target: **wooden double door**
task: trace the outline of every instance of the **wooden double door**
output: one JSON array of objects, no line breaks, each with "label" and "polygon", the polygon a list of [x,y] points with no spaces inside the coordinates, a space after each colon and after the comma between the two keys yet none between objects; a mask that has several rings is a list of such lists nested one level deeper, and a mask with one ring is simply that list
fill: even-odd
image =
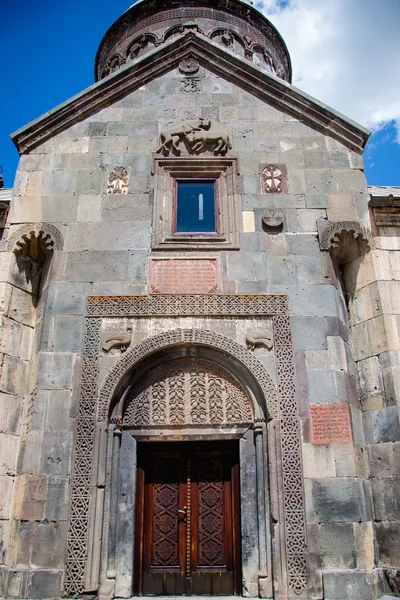
[{"label": "wooden double door", "polygon": [[239,491],[238,450],[236,442],[224,442],[213,444],[203,442],[198,444],[182,443],[138,444],[138,463],[135,546],[135,593],[139,595],[224,595],[241,594]]}]

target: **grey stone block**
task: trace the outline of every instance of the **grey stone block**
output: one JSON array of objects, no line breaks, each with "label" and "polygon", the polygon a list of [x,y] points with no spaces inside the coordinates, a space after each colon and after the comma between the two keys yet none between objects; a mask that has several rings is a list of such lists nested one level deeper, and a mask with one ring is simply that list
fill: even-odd
[{"label": "grey stone block", "polygon": [[72,442],[72,432],[59,431],[57,432],[44,432],[42,443],[41,470],[42,473],[60,476],[67,476],[70,471],[70,458]]},{"label": "grey stone block", "polygon": [[267,255],[266,259],[267,263],[267,271],[268,283],[274,285],[297,284],[296,265],[295,257],[292,255],[281,256]]},{"label": "grey stone block", "polygon": [[41,352],[39,358],[39,365],[37,382],[40,389],[67,389],[72,388],[72,378],[75,361],[75,355],[68,353],[47,353]]},{"label": "grey stone block", "polygon": [[54,350],[62,352],[80,352],[82,344],[83,330],[83,318],[70,315],[67,316],[63,315],[55,317],[54,338]]},{"label": "grey stone block", "polygon": [[321,261],[319,256],[305,255],[296,257],[296,262],[297,280],[299,284],[322,284],[322,274]]},{"label": "grey stone block", "polygon": [[294,316],[311,316],[315,317],[319,316],[332,317],[337,317],[337,311],[335,297],[335,290],[332,286],[316,285],[310,285],[306,286],[293,286],[288,289],[289,297],[289,303],[291,311]]},{"label": "grey stone block", "polygon": [[320,194],[306,194],[306,204],[307,208],[329,208],[330,204],[330,200],[328,195]]},{"label": "grey stone block", "polygon": [[327,349],[327,343],[326,320],[322,317],[300,317],[296,316],[291,319],[292,326],[293,344],[295,350],[308,350],[319,349],[323,350]]},{"label": "grey stone block", "polygon": [[111,248],[115,251],[121,250],[138,249],[147,249],[150,245],[150,221],[136,221],[134,222],[117,222],[113,223],[112,227],[104,227],[104,223],[73,223],[69,225],[67,232],[65,243],[65,250],[68,251],[78,252],[83,250],[96,251],[105,251]]},{"label": "grey stone block", "polygon": [[105,136],[107,131],[107,123],[103,122],[91,122],[93,123],[89,123],[89,135],[90,137],[94,137]]},{"label": "grey stone block", "polygon": [[111,137],[114,136],[127,136],[129,135],[130,125],[132,125],[128,122],[120,121],[117,121],[113,122],[109,122],[107,125],[107,136]]},{"label": "grey stone block", "polygon": [[366,443],[369,444],[373,444],[398,441],[400,440],[400,434],[399,411],[398,407],[388,407],[380,410],[367,412],[363,414]]},{"label": "grey stone block", "polygon": [[344,152],[338,152],[332,151],[327,154],[326,161],[328,168],[339,169],[345,169],[349,168],[349,157],[348,153]]},{"label": "grey stone block", "polygon": [[288,251],[290,254],[309,255],[319,255],[319,250],[317,238],[316,234],[295,234],[287,233],[286,238],[288,246]]},{"label": "grey stone block", "polygon": [[400,563],[400,549],[399,545],[400,533],[400,523],[392,522],[382,522],[380,523],[374,523],[374,527],[377,549],[377,556],[378,564],[384,567],[390,567],[399,569]]},{"label": "grey stone block", "polygon": [[[374,506],[374,519],[377,521],[400,521],[400,477],[382,477],[380,478],[373,478],[371,482],[372,495]],[[399,559],[400,557],[400,547],[399,549]]]},{"label": "grey stone block", "polygon": [[141,281],[147,281],[148,252],[139,250],[130,253],[129,257],[128,272],[128,278],[134,282]]},{"label": "grey stone block", "polygon": [[152,205],[148,194],[110,194],[103,197],[101,203],[101,220],[106,222],[121,221],[144,221],[152,219]]},{"label": "grey stone block", "polygon": [[147,293],[147,282],[138,283],[134,283],[129,281],[101,281],[93,283],[93,295],[143,295]]},{"label": "grey stone block", "polygon": [[321,195],[319,194],[332,194],[337,193],[336,173],[335,176],[331,169],[307,169],[305,173],[306,187],[307,194]]},{"label": "grey stone block", "polygon": [[49,476],[47,484],[47,492],[45,508],[45,519],[49,521],[67,521],[69,510],[69,496],[70,486],[68,481],[65,477]]},{"label": "grey stone block", "polygon": [[393,476],[395,474],[394,463],[394,443],[382,443],[380,444],[367,446],[366,449],[368,453],[370,473],[372,478],[385,478]]},{"label": "grey stone block", "polygon": [[342,571],[344,572],[324,572],[323,577],[325,597],[326,600],[376,600],[375,574],[372,572]]},{"label": "grey stone block", "polygon": [[85,282],[104,281],[123,280],[127,279],[129,252],[103,251],[105,252],[72,252],[68,253],[66,262],[65,275],[66,279],[76,282],[80,281]]},{"label": "grey stone block", "polygon": [[104,171],[100,169],[87,170],[76,171],[76,182],[75,189],[77,194],[100,194],[102,190],[106,184]]},{"label": "grey stone block", "polygon": [[323,569],[330,569],[334,568],[343,569],[354,569],[356,566],[356,556],[354,536],[352,523],[324,523],[320,525],[320,541],[321,561]]},{"label": "grey stone block", "polygon": [[345,384],[343,379],[338,372],[332,371],[317,370],[308,372],[309,400],[311,404],[337,403],[341,403],[345,402],[347,398],[345,388]]},{"label": "grey stone block", "polygon": [[27,597],[33,600],[38,600],[58,598],[60,594],[62,571],[53,571],[35,570],[30,575]]},{"label": "grey stone block", "polygon": [[305,488],[307,519],[310,522],[355,522],[366,521],[369,502],[365,500],[362,482],[358,479],[353,477],[347,477],[345,478],[305,480]]},{"label": "grey stone block", "polygon": [[43,172],[42,177],[42,192],[44,196],[71,196],[71,194],[76,188],[77,171],[54,171],[52,172]]},{"label": "grey stone block", "polygon": [[46,312],[51,315],[58,314],[83,314],[85,309],[85,303],[86,297],[92,293],[92,285],[89,283],[75,283],[53,282],[49,284],[46,306]]}]

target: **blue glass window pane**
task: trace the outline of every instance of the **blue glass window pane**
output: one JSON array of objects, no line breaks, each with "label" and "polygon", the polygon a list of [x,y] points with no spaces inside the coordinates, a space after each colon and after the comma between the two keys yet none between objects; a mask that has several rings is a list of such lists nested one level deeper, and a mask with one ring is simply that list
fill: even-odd
[{"label": "blue glass window pane", "polygon": [[215,232],[215,208],[214,181],[177,181],[177,188],[176,225],[176,232]]}]

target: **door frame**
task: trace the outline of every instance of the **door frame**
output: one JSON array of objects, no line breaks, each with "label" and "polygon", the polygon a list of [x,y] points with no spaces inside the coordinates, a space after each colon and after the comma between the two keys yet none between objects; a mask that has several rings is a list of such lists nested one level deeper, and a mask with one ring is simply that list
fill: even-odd
[{"label": "door frame", "polygon": [[[190,442],[199,440],[213,442],[224,440],[239,440],[240,502],[241,582],[239,596],[272,598],[273,594],[270,521],[269,511],[268,471],[266,428],[264,423],[258,422],[244,433],[231,432],[223,435],[216,429],[215,434],[202,437],[200,433],[196,434],[180,436],[180,441]],[[134,547],[135,533],[137,446],[134,432],[126,429],[122,430],[115,424],[109,424],[109,432],[105,506],[103,522],[103,536],[102,579],[115,580],[115,596],[129,598],[134,594],[134,564],[137,559]],[[130,523],[127,525],[127,509],[129,513]]]},{"label": "door frame", "polygon": [[[181,467],[186,473],[181,473],[180,484],[180,509],[187,504],[188,491],[186,485],[190,486],[188,503],[189,515],[193,513],[198,498],[193,493],[193,484],[195,480],[193,472],[193,465],[199,460],[199,456],[212,456],[216,454],[230,456],[230,462],[235,462],[230,469],[229,484],[229,498],[225,505],[227,512],[227,518],[230,522],[229,545],[227,552],[231,556],[232,586],[234,595],[241,595],[241,564],[240,541],[240,493],[239,470],[239,445],[237,440],[218,440],[210,442],[189,441],[158,442],[150,444],[145,442],[140,442],[137,452],[143,454],[142,460],[145,465],[150,456],[163,455],[187,452],[191,459],[192,473],[188,472],[183,463],[185,459],[181,457]],[[143,593],[143,580],[144,558],[148,542],[145,535],[145,530],[149,525],[146,510],[145,472],[137,465],[137,474],[134,555],[134,572],[133,591],[135,595],[154,595]],[[191,574],[201,573],[205,569],[191,570],[196,556],[197,547],[192,540],[196,538],[197,522],[194,518],[190,521],[188,529],[180,527],[181,531],[178,535],[186,538],[184,547],[180,547],[180,563],[185,576],[181,594],[175,592],[173,595],[191,595],[193,587],[192,577],[187,577],[188,569]],[[224,489],[224,497],[228,491]],[[187,484],[188,476],[191,482]],[[189,555],[186,553],[189,545]],[[211,573],[216,568],[210,568]]]}]

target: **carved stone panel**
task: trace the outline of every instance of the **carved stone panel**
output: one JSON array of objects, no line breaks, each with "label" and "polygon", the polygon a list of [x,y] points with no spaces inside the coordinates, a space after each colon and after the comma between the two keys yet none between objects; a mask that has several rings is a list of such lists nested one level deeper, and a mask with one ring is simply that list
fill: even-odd
[{"label": "carved stone panel", "polygon": [[310,405],[311,415],[311,440],[313,444],[352,443],[352,435],[349,411],[349,406],[346,404],[318,404]]},{"label": "carved stone panel", "polygon": [[235,425],[252,422],[253,418],[252,410],[248,399],[236,380],[222,367],[206,360],[184,358],[161,364],[148,372],[135,388],[129,399],[122,424],[133,427],[153,426],[214,425]]},{"label": "carved stone panel", "polygon": [[207,150],[211,151],[216,155],[224,155],[231,149],[231,145],[229,133],[221,123],[208,119],[200,118],[199,119],[186,121],[182,123],[176,123],[162,130],[160,134],[159,145],[157,152],[167,156],[171,154],[180,155],[183,149],[190,154],[198,154]]},{"label": "carved stone panel", "polygon": [[261,179],[262,189],[263,193],[278,194],[287,192],[287,179],[286,166],[282,164],[269,164],[265,165],[261,165]]},{"label": "carved stone panel", "polygon": [[169,258],[167,259],[152,259],[150,262],[150,292],[153,294],[173,293],[171,294],[190,293],[202,293],[204,294],[217,293],[219,289],[219,270],[217,258],[179,258],[173,259]]},{"label": "carved stone panel", "polygon": [[109,174],[107,190],[107,194],[126,194],[128,190],[128,174],[127,170],[123,167],[115,167]]}]

